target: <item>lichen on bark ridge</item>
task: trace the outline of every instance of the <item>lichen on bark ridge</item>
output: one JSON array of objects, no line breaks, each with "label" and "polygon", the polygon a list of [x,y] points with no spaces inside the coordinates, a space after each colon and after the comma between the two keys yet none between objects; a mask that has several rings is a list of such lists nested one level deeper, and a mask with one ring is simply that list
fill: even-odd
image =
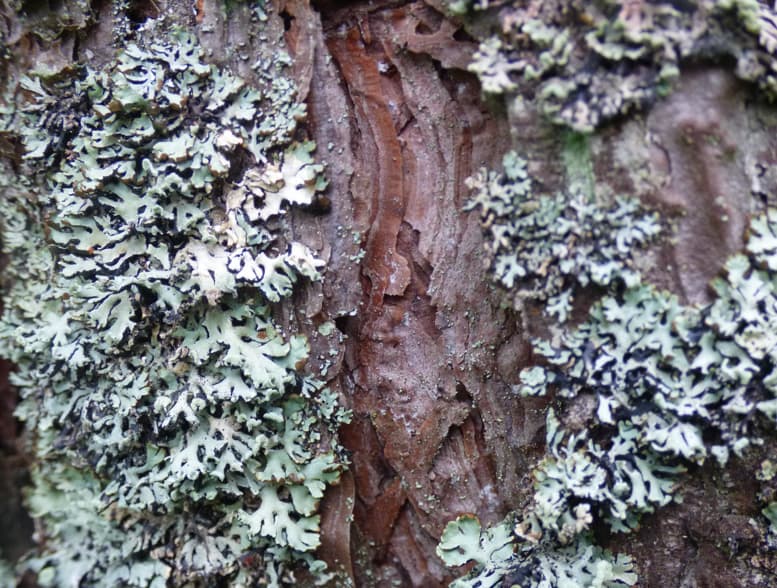
[{"label": "lichen on bark ridge", "polygon": [[[455,581],[453,586],[494,586],[503,580],[525,588],[592,585],[612,587],[635,584],[637,577],[627,556],[612,559],[596,547],[591,532],[596,524],[617,532],[628,532],[638,527],[640,516],[677,499],[677,480],[691,462],[700,464],[712,456],[723,467],[732,455],[741,456],[750,446],[759,445],[775,432],[777,398],[774,317],[777,307],[777,210],[771,209],[751,221],[746,251],[727,260],[725,277],[714,281],[715,301],[705,306],[681,306],[676,297],[644,284],[613,288],[591,308],[588,321],[564,333],[559,344],[537,340],[534,351],[550,365],[523,369],[521,395],[545,396],[552,390],[565,417],[559,420],[550,408],[547,419],[547,457],[534,469],[535,494],[529,507],[508,517],[502,524],[484,531],[475,517],[463,516],[448,525],[437,551],[452,566],[475,560],[476,568],[466,577]],[[768,541],[774,542],[774,501],[762,509],[771,524]]]},{"label": "lichen on bark ridge", "polygon": [[302,279],[318,280],[322,262],[302,243],[285,240],[283,216],[286,205],[307,205],[325,184],[321,167],[311,159],[312,144],[294,141],[304,111],[287,74],[288,56],[280,49],[254,64],[263,84],[254,89],[228,71],[206,63],[197,40],[188,33],[171,29],[150,34],[145,42],[126,42],[113,61],[99,71],[83,65],[61,73],[23,76],[13,105],[4,112],[4,133],[19,138],[25,150],[19,171],[3,168],[3,247],[9,258],[1,333],[3,354],[18,366],[12,380],[22,396],[16,414],[25,424],[35,462],[27,505],[39,522],[39,549],[19,566],[34,570],[41,585],[149,586],[289,584],[298,568],[307,568],[311,583],[325,580],[325,565],[312,555],[320,543],[318,505],[327,486],[337,482],[344,464],[335,430],[347,417],[334,394],[304,370],[308,350],[305,338],[288,333],[276,324],[276,309]]},{"label": "lichen on bark ridge", "polygon": [[[534,352],[546,363],[522,371],[523,395],[544,395],[552,391],[560,418],[550,409],[547,424],[547,457],[535,470],[535,495],[528,506],[487,531],[469,514],[448,525],[437,552],[453,566],[475,560],[474,571],[453,583],[457,586],[611,586],[632,585],[637,579],[629,559],[613,558],[593,545],[592,529],[626,532],[637,527],[640,515],[672,502],[686,466],[712,456],[721,464],[774,437],[771,316],[774,297],[773,259],[774,209],[751,220],[746,254],[733,255],[725,265],[726,277],[713,281],[714,302],[697,306],[680,304],[676,297],[635,280],[604,283],[605,297],[591,308],[589,319],[575,329],[557,331],[553,341],[535,341]],[[683,65],[724,61],[740,79],[753,83],[759,98],[773,99],[773,7],[759,2],[669,2],[525,3],[496,1],[448,3],[457,14],[490,13],[501,25],[499,35],[485,37],[470,69],[479,75],[486,94],[503,94],[513,112],[541,112],[553,123],[589,134],[665,96]],[[491,266],[497,280],[520,294],[522,287],[537,293],[535,266],[552,278],[541,252],[555,234],[530,221],[539,238],[524,229],[525,219],[544,207],[541,197],[526,207],[526,179],[506,158],[502,189],[493,174],[475,179],[475,207],[481,208],[490,251],[500,254]],[[773,529],[761,536],[768,549],[774,549]],[[575,255],[560,247],[559,258],[571,265]],[[761,511],[772,522],[774,501]],[[533,244],[510,238],[521,231]],[[764,518],[751,524],[765,532]],[[529,251],[536,258],[519,262]]]},{"label": "lichen on bark ridge", "polygon": [[[488,109],[481,100],[476,77],[464,71],[476,45],[455,20],[441,16],[444,0],[354,3],[296,0],[269,1],[269,19],[260,33],[252,26],[244,3],[212,1],[163,0],[132,2],[132,22],[178,11],[170,20],[196,30],[211,62],[226,63],[256,86],[250,68],[262,34],[278,39],[286,33],[301,96],[308,96],[319,159],[329,158],[327,175],[337,196],[329,213],[321,216],[298,210],[289,215],[296,242],[313,243],[327,263],[327,280],[295,287],[294,304],[275,304],[274,322],[306,332],[311,346],[307,367],[327,374],[353,405],[356,420],[342,435],[356,465],[327,495],[322,522],[323,559],[335,554],[358,585],[389,584],[439,588],[451,575],[434,554],[434,545],[448,519],[458,513],[475,512],[486,527],[531,494],[530,471],[544,449],[542,432],[546,401],[511,395],[521,368],[533,362],[529,337],[548,334],[535,304],[519,314],[483,271],[478,215],[460,213],[467,199],[463,181],[484,166],[492,170],[509,148],[525,155],[539,193],[556,195],[571,170],[558,148],[564,137],[538,111],[529,93],[525,110]],[[681,105],[678,111],[642,108],[646,116],[624,117],[591,136],[591,171],[603,195],[627,194],[668,215],[681,229],[677,235],[686,256],[664,238],[638,258],[638,269],[652,268],[650,278],[676,293],[683,302],[709,302],[706,284],[731,253],[740,250],[748,216],[758,205],[746,197],[754,161],[766,172],[759,179],[762,193],[772,193],[773,145],[754,113],[752,93],[727,72],[730,60],[717,64],[693,64],[684,69],[666,104]],[[681,481],[684,505],[669,504],[630,535],[610,537],[609,548],[632,554],[644,586],[665,586],[719,579],[725,586],[771,584],[752,581],[756,555],[770,565],[753,547],[759,536],[747,518],[760,519],[745,469],[736,461],[723,471],[709,464]],[[69,23],[58,40],[61,64],[84,55],[96,71],[110,60],[111,35],[102,24],[75,44]],[[580,292],[570,321],[578,323],[595,288]],[[116,3],[92,3],[98,23],[109,23]],[[580,423],[592,401],[586,394],[571,402],[572,415]],[[600,553],[567,549],[566,556],[583,562]],[[337,350],[322,339],[327,331],[341,340]],[[694,213],[678,221],[675,215],[682,207]],[[710,76],[725,81],[710,92]],[[247,189],[254,179],[247,174],[242,182]]]},{"label": "lichen on bark ridge", "polygon": [[513,2],[509,0],[462,1],[447,3],[456,14],[469,16],[484,12],[498,14],[498,34],[484,38],[469,68],[480,77],[485,93],[496,95],[504,94],[519,101],[530,95],[548,119],[581,132],[590,132],[607,122],[649,105],[670,92],[683,64],[694,61],[733,61],[737,76],[758,86],[764,95],[774,99],[777,94],[777,78],[772,67],[777,46],[776,12],[769,3],[752,0],[703,0],[696,2],[643,2],[556,0],[545,2]]}]

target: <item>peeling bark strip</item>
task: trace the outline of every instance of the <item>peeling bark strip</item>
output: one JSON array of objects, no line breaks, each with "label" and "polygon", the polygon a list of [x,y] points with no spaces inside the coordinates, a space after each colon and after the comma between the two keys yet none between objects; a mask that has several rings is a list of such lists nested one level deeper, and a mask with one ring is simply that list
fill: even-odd
[{"label": "peeling bark strip", "polygon": [[[352,394],[355,422],[344,430],[343,442],[352,450],[356,491],[355,516],[356,578],[358,586],[394,580],[413,586],[442,586],[450,578],[432,552],[450,512],[477,511],[488,521],[498,518],[515,487],[498,485],[483,426],[468,389],[498,404],[496,386],[483,385],[484,372],[496,370],[491,350],[471,353],[472,342],[498,337],[499,294],[482,291],[477,278],[453,286],[457,276],[482,274],[477,228],[459,211],[464,198],[462,179],[472,174],[480,162],[493,159],[506,147],[508,137],[479,102],[479,88],[470,75],[445,68],[431,56],[462,54],[452,34],[456,27],[421,2],[399,6],[353,7],[323,12],[325,46],[315,48],[331,58],[336,71],[312,78],[310,110],[320,152],[329,162],[336,223],[362,247],[360,267],[349,268],[347,275],[329,275],[330,289],[360,287],[357,315],[341,322],[348,336],[343,387]],[[508,469],[513,457],[506,450],[496,468],[514,480],[515,472]],[[334,121],[328,103],[347,107]],[[494,412],[512,414],[521,409],[504,404]],[[341,203],[346,194],[354,200],[350,211]],[[331,156],[321,149],[330,142],[336,145]],[[485,320],[465,313],[475,307]]]}]

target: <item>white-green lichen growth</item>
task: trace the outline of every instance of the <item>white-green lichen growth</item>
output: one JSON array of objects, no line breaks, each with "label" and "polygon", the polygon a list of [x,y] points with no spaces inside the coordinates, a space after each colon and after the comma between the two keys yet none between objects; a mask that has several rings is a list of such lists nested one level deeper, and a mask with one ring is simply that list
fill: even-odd
[{"label": "white-green lichen growth", "polygon": [[503,174],[483,169],[467,183],[475,192],[466,209],[477,209],[487,236],[486,247],[495,279],[505,287],[514,291],[518,303],[528,299],[544,303],[547,312],[564,322],[571,311],[575,288],[591,285],[606,287],[616,282],[631,286],[639,282],[639,274],[631,266],[631,254],[634,249],[645,245],[661,231],[656,215],[643,210],[637,201],[620,197],[609,205],[600,205],[591,195],[576,187],[569,194],[537,195],[527,172],[526,163],[514,152],[509,152],[503,159]]},{"label": "white-green lichen growth", "polygon": [[16,584],[16,580],[14,571],[12,566],[0,556],[0,588],[15,588]]},{"label": "white-green lichen growth", "polygon": [[577,588],[586,587],[609,588],[623,588],[634,584],[637,578],[630,560],[623,556],[616,556],[596,546],[587,537],[580,537],[571,545],[560,547],[548,541],[527,544],[516,547],[511,517],[489,529],[483,530],[477,518],[471,515],[463,515],[447,525],[437,549],[438,555],[451,567],[474,561],[476,566],[472,573],[453,582],[450,588],[494,588],[500,586],[510,586],[540,588]]},{"label": "white-green lichen growth", "polygon": [[777,77],[774,66],[777,49],[777,13],[770,4],[753,0],[704,0],[678,3],[669,1],[634,2],[561,0],[550,1],[528,6],[523,2],[448,2],[451,9],[458,13],[474,12],[498,6],[499,35],[483,39],[470,67],[479,77],[486,94],[533,95],[540,110],[553,121],[587,133],[607,121],[650,103],[669,92],[684,62],[733,61],[736,76],[754,83],[768,98],[777,98]]},{"label": "white-green lichen growth", "polygon": [[105,70],[84,69],[56,78],[24,78],[18,108],[5,118],[5,132],[20,137],[25,147],[23,172],[15,177],[5,169],[3,249],[10,256],[0,333],[0,349],[18,368],[12,379],[22,395],[17,414],[25,423],[36,459],[28,506],[40,523],[38,552],[26,560],[42,586],[208,586],[227,581],[231,586],[284,585],[294,582],[294,569],[302,564],[321,580],[324,566],[311,553],[320,545],[318,505],[327,486],[338,481],[343,465],[335,429],[348,417],[324,385],[302,371],[308,352],[304,338],[282,332],[276,323],[277,307],[301,279],[318,279],[322,263],[303,243],[283,241],[283,215],[286,205],[308,204],[325,182],[311,156],[312,145],[292,141],[305,108],[296,101],[282,58],[257,88],[203,61],[201,49],[190,35],[176,32],[167,40],[127,46]]},{"label": "white-green lichen growth", "polygon": [[[607,525],[613,532],[627,532],[636,526],[640,516],[672,501],[685,465],[713,458],[721,464],[773,432],[777,423],[777,341],[774,336],[777,313],[777,209],[752,219],[745,253],[729,258],[724,276],[712,282],[717,300],[705,307],[683,306],[673,295],[642,284],[613,289],[591,308],[587,322],[565,333],[557,345],[538,340],[533,347],[547,364],[526,369],[521,374],[523,395],[545,395],[552,390],[564,411],[576,412],[568,422],[550,409],[547,419],[547,455],[534,472],[535,492],[529,507],[511,517],[513,559],[507,558],[504,544],[497,552],[469,556],[479,564],[462,585],[496,585],[495,574],[521,587],[595,585],[579,576],[572,584],[520,572],[516,581],[514,571],[535,565],[538,549],[555,554],[572,546],[589,545],[593,524]],[[447,555],[462,549],[450,541],[441,543],[440,555],[451,565],[463,563]],[[612,585],[631,585],[637,578],[630,572]],[[775,509],[772,503],[763,511],[774,527]],[[615,563],[628,571],[628,561],[619,555]]]},{"label": "white-green lichen growth", "polygon": [[767,518],[770,524],[769,531],[773,536],[777,536],[777,502],[771,502],[762,510],[762,514]]},{"label": "white-green lichen growth", "polygon": [[756,474],[757,479],[763,481],[770,481],[777,476],[777,464],[770,460],[764,460],[761,464],[760,470]]}]

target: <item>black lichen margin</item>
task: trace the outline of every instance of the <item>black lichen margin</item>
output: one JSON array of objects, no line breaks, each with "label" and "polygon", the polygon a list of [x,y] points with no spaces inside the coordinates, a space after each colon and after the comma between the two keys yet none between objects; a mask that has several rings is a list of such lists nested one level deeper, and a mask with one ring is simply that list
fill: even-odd
[{"label": "black lichen margin", "polygon": [[[547,456],[534,471],[535,494],[529,507],[484,532],[475,518],[466,515],[447,525],[437,552],[451,566],[473,560],[478,563],[469,575],[454,582],[456,588],[496,586],[504,580],[523,588],[597,585],[612,588],[634,584],[637,578],[628,557],[610,555],[594,545],[591,532],[596,521],[619,533],[635,528],[640,516],[674,500],[677,481],[688,463],[702,463],[711,456],[724,465],[732,453],[739,454],[775,431],[777,415],[777,209],[752,219],[746,251],[727,260],[725,277],[712,282],[718,298],[705,307],[683,306],[674,296],[633,279],[610,282],[608,293],[592,307],[588,320],[577,328],[565,330],[558,343],[535,341],[535,351],[548,365],[528,368],[521,373],[522,395],[545,395],[552,389],[562,410],[576,404],[575,427],[550,410],[547,419]],[[554,234],[547,230],[527,237],[545,244]],[[529,194],[523,174],[511,191]],[[766,506],[763,512],[774,526],[776,503]],[[534,251],[530,244],[512,244],[520,252]],[[536,232],[541,225],[532,221],[531,230]]]},{"label": "black lichen margin", "polygon": [[204,62],[196,39],[181,31],[162,41],[127,46],[107,68],[22,79],[17,103],[2,116],[4,132],[22,139],[26,153],[18,175],[2,168],[3,249],[11,261],[5,273],[4,312],[0,325],[0,352],[18,366],[12,380],[22,394],[17,416],[25,422],[36,460],[27,504],[39,523],[38,552],[19,565],[36,571],[40,585],[138,586],[276,586],[294,583],[294,570],[305,565],[317,581],[326,579],[325,566],[312,555],[320,542],[318,505],[326,486],[337,482],[345,465],[335,431],[348,416],[329,389],[302,371],[308,352],[304,337],[284,335],[273,321],[274,307],[290,294],[299,278],[318,279],[322,263],[304,244],[282,241],[282,217],[285,204],[309,204],[325,183],[311,156],[312,145],[292,141],[305,107],[296,101],[284,53],[261,65],[262,89],[249,88],[241,79]]},{"label": "black lichen margin", "polygon": [[492,10],[499,22],[499,34],[484,38],[469,69],[479,76],[485,93],[506,95],[517,104],[528,96],[550,120],[580,132],[590,132],[609,121],[650,104],[670,92],[683,63],[704,61],[733,63],[737,76],[756,85],[760,94],[772,100],[777,99],[777,77],[774,66],[777,55],[777,13],[771,3],[754,0],[723,0],[624,2],[609,0],[551,0],[529,3],[510,0],[457,0],[447,2],[451,10],[462,16]]}]

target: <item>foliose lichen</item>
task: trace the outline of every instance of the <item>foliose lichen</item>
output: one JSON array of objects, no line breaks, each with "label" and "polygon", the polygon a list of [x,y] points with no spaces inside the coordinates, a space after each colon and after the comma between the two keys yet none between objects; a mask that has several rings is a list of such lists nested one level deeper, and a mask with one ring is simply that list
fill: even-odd
[{"label": "foliose lichen", "polygon": [[15,575],[12,566],[6,561],[0,557],[0,588],[15,588],[16,584]]},{"label": "foliose lichen", "polygon": [[466,183],[475,193],[465,209],[479,209],[481,223],[487,233],[486,248],[495,280],[515,293],[517,305],[528,298],[545,304],[546,312],[564,323],[571,311],[575,287],[592,284],[607,287],[617,282],[630,286],[639,283],[639,273],[631,267],[631,250],[645,245],[660,232],[661,227],[656,214],[646,212],[637,201],[623,197],[615,198],[611,204],[598,204],[595,196],[575,186],[570,193],[561,192],[554,195],[537,195],[527,171],[526,162],[512,151],[503,156],[503,173],[483,169]]},{"label": "foliose lichen", "polygon": [[94,6],[86,0],[71,0],[58,5],[56,10],[51,10],[49,4],[20,0],[1,0],[0,5],[0,11],[6,19],[13,19],[14,25],[6,26],[4,31],[0,33],[0,59],[2,59],[2,51],[8,36],[17,38],[20,34],[20,29],[44,41],[54,41],[64,32],[82,29],[94,21]]},{"label": "foliose lichen", "polygon": [[545,588],[578,588],[582,586],[604,588],[621,588],[635,584],[636,578],[631,561],[627,557],[620,555],[616,557],[592,543],[589,537],[581,536],[569,545],[561,546],[547,540],[516,546],[513,516],[484,531],[477,518],[472,515],[463,515],[447,525],[437,549],[438,554],[449,566],[457,566],[473,561],[477,564],[472,573],[453,582],[450,588],[491,588],[497,586],[511,586]]},{"label": "foliose lichen", "polygon": [[[504,579],[510,585],[532,588],[548,586],[633,585],[636,580],[629,558],[596,551],[596,568],[614,574],[595,581],[579,571],[568,579],[550,575],[537,563],[539,559],[593,548],[591,536],[594,524],[625,533],[637,526],[640,516],[674,500],[677,483],[687,464],[700,464],[712,456],[722,465],[775,430],[777,411],[777,209],[752,219],[745,251],[728,259],[723,276],[712,283],[717,299],[706,307],[683,306],[675,296],[639,282],[610,284],[607,294],[591,308],[587,322],[566,331],[557,343],[535,341],[534,350],[547,364],[528,368],[520,374],[522,395],[543,396],[552,391],[562,412],[575,407],[576,419],[564,420],[551,408],[547,417],[547,456],[534,470],[534,495],[528,507],[482,535],[479,524],[465,517],[450,524],[437,551],[450,566],[474,559],[478,566],[457,586],[493,586]],[[774,505],[768,505],[763,513],[774,524]]]},{"label": "foliose lichen", "polygon": [[348,416],[330,390],[303,370],[308,352],[305,338],[286,333],[277,325],[278,305],[301,279],[318,280],[322,262],[303,243],[284,241],[283,216],[285,205],[308,204],[325,183],[311,155],[314,145],[293,140],[305,108],[295,98],[283,54],[263,68],[262,86],[254,88],[225,70],[206,64],[194,36],[174,31],[168,39],[128,45],[105,70],[82,67],[54,75],[23,78],[17,104],[3,119],[4,133],[20,137],[25,153],[19,173],[3,169],[3,251],[9,256],[0,324],[0,351],[18,367],[12,378],[21,395],[17,416],[24,421],[36,457],[27,504],[39,523],[38,552],[25,561],[42,586],[211,586],[227,580],[230,586],[287,585],[300,564],[308,568],[314,580],[324,580],[324,566],[312,553],[320,543],[318,505],[327,486],[336,483],[345,464],[335,431]]},{"label": "foliose lichen", "polygon": [[764,96],[773,99],[777,94],[777,77],[773,66],[777,49],[777,13],[771,3],[754,0],[703,0],[684,2],[659,1],[639,2],[560,0],[538,3],[485,0],[475,2],[459,0],[448,4],[453,13],[464,14],[488,10],[496,13],[498,35],[484,37],[469,69],[478,75],[485,93],[535,97],[541,111],[553,121],[582,132],[589,132],[608,120],[650,103],[669,92],[682,64],[687,62],[733,60],[738,77],[756,84]]}]

